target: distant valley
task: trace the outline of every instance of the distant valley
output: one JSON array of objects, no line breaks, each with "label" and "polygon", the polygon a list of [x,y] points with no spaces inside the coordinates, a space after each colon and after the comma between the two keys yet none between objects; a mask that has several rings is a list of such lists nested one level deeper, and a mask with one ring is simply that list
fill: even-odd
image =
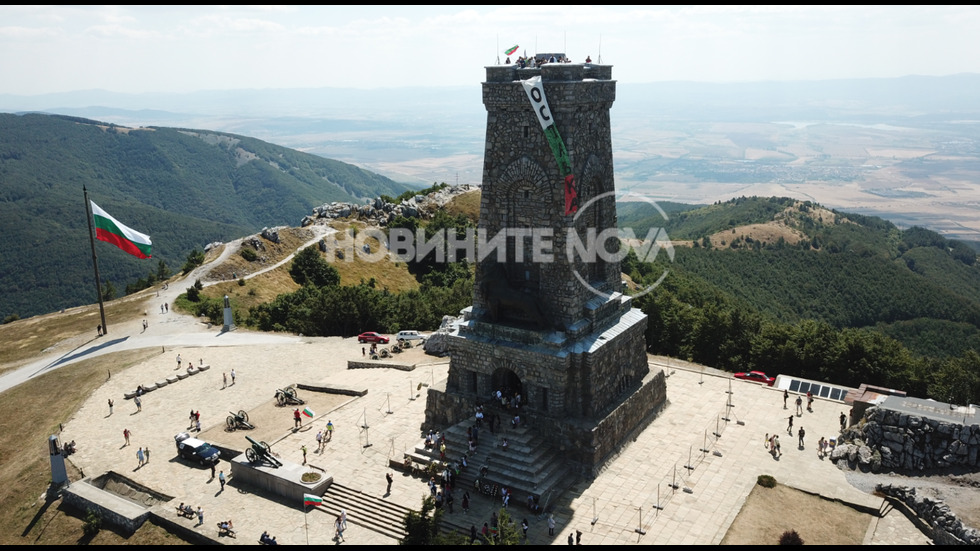
[{"label": "distant valley", "polygon": [[[980,74],[943,77],[727,84],[680,83],[618,84],[618,98],[611,111],[617,188],[624,192],[664,201],[705,204],[741,196],[781,196],[813,201],[834,209],[884,217],[902,227],[922,225],[955,239],[980,241],[980,130]],[[82,116],[129,126],[160,125],[214,130],[245,135],[294,149],[350,163],[420,188],[436,182],[477,184],[481,181],[486,117],[479,85],[459,88],[426,88],[215,91],[176,95],[125,95],[94,91],[35,97],[0,96],[0,111],[43,110]]]}]

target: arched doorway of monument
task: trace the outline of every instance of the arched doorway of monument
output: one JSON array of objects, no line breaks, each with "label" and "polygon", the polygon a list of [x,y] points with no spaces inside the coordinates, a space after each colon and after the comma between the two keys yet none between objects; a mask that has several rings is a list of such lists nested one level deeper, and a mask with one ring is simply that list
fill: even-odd
[{"label": "arched doorway of monument", "polygon": [[523,391],[523,386],[520,378],[515,372],[508,368],[498,368],[493,372],[491,382],[495,398],[500,391],[501,399],[496,401],[494,405],[508,409],[513,407],[515,399],[519,394],[522,406],[527,395]]}]

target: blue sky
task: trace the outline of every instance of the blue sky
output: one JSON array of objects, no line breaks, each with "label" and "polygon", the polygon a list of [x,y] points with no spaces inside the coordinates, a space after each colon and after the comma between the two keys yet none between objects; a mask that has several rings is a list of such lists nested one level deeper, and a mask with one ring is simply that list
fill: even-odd
[{"label": "blue sky", "polygon": [[339,87],[366,88],[475,85],[485,78],[484,67],[504,59],[503,50],[516,44],[527,53],[564,50],[574,62],[589,56],[615,66],[614,78],[625,83],[671,81],[730,82],[827,79],[980,73],[980,6],[504,6],[0,6],[0,93],[28,95],[94,89],[131,93],[211,90]]}]

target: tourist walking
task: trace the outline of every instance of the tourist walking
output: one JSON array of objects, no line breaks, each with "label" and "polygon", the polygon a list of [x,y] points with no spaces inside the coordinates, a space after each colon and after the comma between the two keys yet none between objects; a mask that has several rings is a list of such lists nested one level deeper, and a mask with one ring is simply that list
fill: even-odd
[{"label": "tourist walking", "polygon": [[787,431],[790,436],[792,436],[793,422],[794,418],[793,414],[788,417],[788,424]]},{"label": "tourist walking", "polygon": [[804,441],[805,431],[804,429],[801,425],[798,431],[799,444],[799,448],[802,449],[804,448]]},{"label": "tourist walking", "polygon": [[328,420],[328,422],[326,426],[327,436],[327,442],[331,441],[334,428],[334,426],[330,420]]},{"label": "tourist walking", "polygon": [[343,534],[343,525],[342,520],[340,515],[338,515],[335,521],[335,525],[336,533],[335,538],[344,541]]},{"label": "tourist walking", "polygon": [[222,388],[226,388],[227,386],[227,373],[224,373],[223,371],[223,384]]},{"label": "tourist walking", "polygon": [[199,522],[198,525],[203,525],[204,521],[204,515],[203,510],[201,506],[199,506],[197,510],[197,514]]},{"label": "tourist walking", "polygon": [[232,387],[235,383],[236,381],[236,370],[233,368],[231,371],[231,383]]},{"label": "tourist walking", "polygon": [[220,471],[218,477],[220,485],[220,489],[223,491],[226,481],[226,479],[223,471],[224,470]]},{"label": "tourist walking", "polygon": [[302,456],[303,456],[303,460],[302,464],[305,465],[307,461],[307,449],[305,445],[305,444],[301,446]]},{"label": "tourist walking", "polygon": [[109,415],[112,415],[113,411],[114,402],[113,401],[110,397],[108,400]]},{"label": "tourist walking", "polygon": [[295,408],[293,413],[294,419],[294,428],[297,428],[301,427],[302,420],[300,410],[297,408]]},{"label": "tourist walking", "polygon": [[148,463],[150,459],[150,451],[148,447],[144,447],[145,463]]},{"label": "tourist walking", "polygon": [[137,413],[142,411],[141,410],[141,397],[138,395],[134,397],[134,402],[137,408]]},{"label": "tourist walking", "polygon": [[143,466],[145,458],[144,453],[142,448],[139,448],[137,452],[138,464],[139,467]]},{"label": "tourist walking", "polygon": [[391,488],[393,481],[393,477],[390,471],[386,474],[386,481],[387,483],[386,494],[390,494],[391,492]]},{"label": "tourist walking", "polygon": [[131,432],[127,427],[123,432],[124,437],[125,441],[125,445],[128,446],[130,445],[130,440]]},{"label": "tourist walking", "polygon": [[[839,418],[840,426],[841,433],[842,432],[846,429],[846,424],[847,418],[843,411],[842,413],[841,411]],[[111,412],[111,405],[110,407],[110,414]]]},{"label": "tourist walking", "polygon": [[176,366],[175,370],[179,370],[181,368],[182,360],[181,356],[179,353],[176,358],[177,368]]},{"label": "tourist walking", "polygon": [[316,437],[317,445],[318,443],[317,449],[317,453],[321,452],[323,443],[323,431],[321,430],[317,433]]},{"label": "tourist walking", "polygon": [[784,389],[783,397],[784,405],[784,409],[788,409],[787,404],[788,396],[789,398],[788,390]]}]

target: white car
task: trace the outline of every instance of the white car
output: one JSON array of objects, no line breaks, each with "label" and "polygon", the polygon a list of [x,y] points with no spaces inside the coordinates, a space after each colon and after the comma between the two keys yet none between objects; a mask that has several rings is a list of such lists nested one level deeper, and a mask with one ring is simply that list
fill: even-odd
[{"label": "white car", "polygon": [[424,341],[425,337],[417,331],[411,330],[399,331],[395,339],[398,341],[410,341],[417,340]]}]

